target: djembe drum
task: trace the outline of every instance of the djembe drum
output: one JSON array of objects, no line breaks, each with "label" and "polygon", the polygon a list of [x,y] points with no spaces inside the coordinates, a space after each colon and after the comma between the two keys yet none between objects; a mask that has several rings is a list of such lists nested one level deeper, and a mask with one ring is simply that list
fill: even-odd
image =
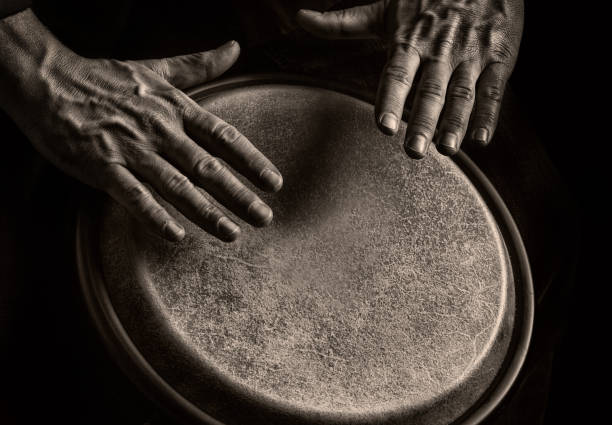
[{"label": "djembe drum", "polygon": [[530,272],[521,239],[502,201],[483,175],[462,152],[452,160],[431,150],[424,160],[412,161],[403,154],[400,137],[382,136],[374,124],[372,105],[346,90],[323,88],[319,82],[275,76],[229,80],[193,90],[191,96],[207,109],[237,127],[281,170],[285,183],[280,193],[261,195],[275,213],[273,224],[263,230],[244,226],[241,238],[233,244],[222,243],[182,218],[188,236],[175,245],[148,233],[119,206],[109,201],[84,208],[78,224],[77,249],[82,286],[88,306],[105,342],[126,373],[148,394],[186,423],[241,424],[418,424],[477,423],[494,409],[513,383],[526,353],[531,332],[533,305]]}]

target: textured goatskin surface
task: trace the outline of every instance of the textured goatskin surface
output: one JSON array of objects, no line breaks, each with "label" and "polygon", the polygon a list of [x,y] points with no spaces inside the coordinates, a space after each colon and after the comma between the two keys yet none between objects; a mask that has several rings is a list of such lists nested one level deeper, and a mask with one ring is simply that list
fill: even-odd
[{"label": "textured goatskin surface", "polygon": [[[275,163],[285,178],[281,193],[260,195],[274,209],[274,220],[268,228],[256,229],[244,224],[241,239],[228,245],[204,233],[177,213],[188,233],[184,241],[173,245],[143,231],[120,207],[111,206],[103,223],[101,244],[107,288],[127,329],[162,375],[171,368],[172,344],[184,344],[190,354],[188,361],[223,376],[263,403],[274,403],[305,414],[334,415],[356,422],[398,411],[428,423],[444,423],[462,413],[490,384],[504,359],[510,338],[515,295],[505,247],[491,213],[469,180],[450,159],[438,155],[433,147],[425,159],[417,162],[406,157],[401,148],[401,137],[382,136],[374,125],[372,106],[328,90],[282,85],[265,85],[227,91],[205,100],[205,107],[235,125]],[[183,376],[177,385],[186,397],[199,406],[197,385],[205,385],[205,377]],[[152,344],[155,325],[147,325],[148,315],[161,316],[175,342]]]}]

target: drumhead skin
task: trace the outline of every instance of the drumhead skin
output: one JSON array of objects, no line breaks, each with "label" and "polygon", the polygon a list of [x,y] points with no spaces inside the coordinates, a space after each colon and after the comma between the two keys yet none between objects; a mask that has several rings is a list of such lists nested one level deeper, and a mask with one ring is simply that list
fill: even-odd
[{"label": "drumhead skin", "polygon": [[120,207],[109,200],[83,209],[78,227],[77,248],[82,287],[92,315],[122,367],[148,393],[188,423],[256,424],[441,424],[478,422],[494,408],[514,380],[526,353],[531,332],[533,299],[528,262],[514,223],[493,188],[463,153],[456,160],[439,155],[433,148],[421,162],[408,159],[403,152],[401,137],[382,136],[373,121],[373,105],[344,90],[333,90],[309,80],[283,76],[263,76],[231,80],[192,90],[194,100],[238,128],[280,169],[285,185],[278,194],[259,194],[275,211],[272,225],[260,230],[244,225],[240,239],[230,245],[214,239],[168,206],[186,228],[187,237],[174,245],[147,232]]}]

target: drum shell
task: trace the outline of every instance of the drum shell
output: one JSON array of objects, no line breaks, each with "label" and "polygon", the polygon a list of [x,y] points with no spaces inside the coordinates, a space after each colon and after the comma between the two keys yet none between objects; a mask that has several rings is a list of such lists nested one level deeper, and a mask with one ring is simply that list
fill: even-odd
[{"label": "drum shell", "polygon": [[[146,391],[163,400],[163,404],[194,423],[215,423],[211,417],[224,418],[227,422],[275,423],[403,423],[408,415],[412,423],[448,423],[448,417],[454,417],[463,410],[463,422],[477,421],[489,412],[505,393],[519,369],[530,337],[531,321],[531,284],[529,270],[522,243],[510,216],[492,187],[467,157],[460,155],[457,163],[476,185],[498,221],[504,224],[500,228],[507,250],[509,271],[514,271],[512,291],[507,295],[515,306],[505,314],[500,336],[507,338],[496,361],[501,370],[493,383],[487,382],[488,388],[477,401],[470,400],[470,391],[458,386],[456,392],[467,397],[458,396],[454,405],[443,400],[434,401],[449,409],[420,406],[416,412],[397,411],[380,415],[327,415],[316,411],[305,413],[271,401],[232,383],[216,370],[203,368],[192,348],[185,346],[165,320],[154,300],[141,282],[137,282],[139,274],[124,272],[125,279],[137,279],[126,283],[121,287],[130,289],[126,294],[116,290],[110,297],[100,276],[98,260],[101,254],[90,247],[100,247],[96,232],[98,218],[81,216],[78,252],[81,278],[90,307],[99,326],[118,356],[130,375],[135,375]],[[126,263],[131,270],[138,270],[144,266],[130,250],[133,243],[128,240],[119,246],[127,247],[125,252],[115,252],[118,256],[134,260]],[[206,88],[204,92],[210,95],[217,91],[253,84],[253,80],[243,79]],[[257,84],[280,83],[297,84],[294,78],[274,76],[256,79]],[[199,395],[193,395],[193,381],[185,380],[185,376],[199,377],[206,387]],[[174,348],[171,358],[159,354],[159,340]],[[186,394],[206,402],[195,406],[180,395]],[[148,318],[146,333],[140,330],[143,316]],[[321,84],[298,79],[299,85]],[[129,232],[123,232],[122,237],[130,238]],[[508,345],[509,355],[503,358]]]}]

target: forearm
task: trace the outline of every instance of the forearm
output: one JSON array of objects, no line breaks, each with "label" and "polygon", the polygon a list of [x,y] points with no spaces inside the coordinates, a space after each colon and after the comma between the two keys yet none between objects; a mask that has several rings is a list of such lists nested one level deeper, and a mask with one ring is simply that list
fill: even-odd
[{"label": "forearm", "polygon": [[6,17],[19,12],[25,10],[33,3],[29,0],[0,0],[0,20]]},{"label": "forearm", "polygon": [[0,20],[0,107],[4,110],[14,119],[19,121],[18,117],[25,112],[20,110],[33,99],[41,99],[47,91],[45,86],[52,81],[51,74],[55,74],[55,70],[64,63],[69,66],[71,51],[62,45],[38,19],[30,8]]}]

